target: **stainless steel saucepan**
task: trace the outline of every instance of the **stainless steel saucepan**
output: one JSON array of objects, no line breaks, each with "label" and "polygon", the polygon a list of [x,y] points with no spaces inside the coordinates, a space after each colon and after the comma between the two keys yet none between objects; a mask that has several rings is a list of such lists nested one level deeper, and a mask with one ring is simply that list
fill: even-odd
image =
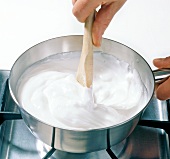
[{"label": "stainless steel saucepan", "polygon": [[[42,141],[52,147],[59,150],[76,153],[83,153],[95,151],[107,148],[116,144],[120,142],[129,136],[136,126],[143,112],[147,106],[147,104],[143,106],[140,111],[128,120],[117,125],[101,129],[90,130],[86,131],[76,131],[63,129],[49,125],[37,119],[36,116],[33,116],[22,107],[18,102],[17,85],[18,80],[27,68],[36,62],[41,60],[47,57],[58,53],[67,52],[81,51],[82,43],[82,36],[66,36],[48,40],[40,43],[34,46],[23,53],[17,60],[14,64],[11,70],[9,80],[9,86],[11,95],[15,102],[18,106],[20,110],[22,116],[26,124],[33,134],[35,136]],[[101,48],[95,48],[95,51],[101,51],[115,56],[120,59],[124,60],[130,64],[139,72],[140,76],[148,91],[147,103],[148,104],[153,95],[155,82],[153,72],[148,64],[140,55],[130,48],[120,43],[107,39],[103,39]]]}]

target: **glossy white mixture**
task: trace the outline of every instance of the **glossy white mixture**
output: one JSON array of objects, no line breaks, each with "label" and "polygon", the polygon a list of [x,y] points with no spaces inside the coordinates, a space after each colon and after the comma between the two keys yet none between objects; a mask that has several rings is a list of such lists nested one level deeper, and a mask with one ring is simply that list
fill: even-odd
[{"label": "glossy white mixture", "polygon": [[92,89],[86,88],[82,86],[76,81],[75,76],[78,66],[80,55],[79,53],[66,53],[62,54],[59,54],[34,65],[27,70],[19,81],[19,102],[28,112],[40,120],[48,124],[65,129],[82,130],[101,128],[118,124],[128,119],[140,110],[146,104],[147,98],[147,91],[140,78],[139,74],[135,69],[131,68],[129,64],[123,61],[121,61],[110,55],[99,53],[94,53],[94,79]]}]

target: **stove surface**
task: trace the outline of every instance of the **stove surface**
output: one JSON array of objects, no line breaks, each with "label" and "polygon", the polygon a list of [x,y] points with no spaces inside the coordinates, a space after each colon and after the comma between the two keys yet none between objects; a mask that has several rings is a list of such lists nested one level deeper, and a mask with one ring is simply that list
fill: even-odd
[{"label": "stove surface", "polygon": [[[143,126],[137,126],[133,133],[126,139],[122,142],[115,146],[111,147],[111,149],[119,159],[170,159],[169,148],[169,140],[168,136],[164,130],[156,128],[151,128]],[[35,138],[28,129],[23,120],[21,119],[19,120],[13,120],[5,121],[0,127],[0,159],[40,159],[44,157],[51,148]],[[168,121],[168,117],[167,106],[166,101],[160,101],[154,98],[153,98],[149,104],[142,117],[142,119],[164,121]],[[53,154],[49,159],[112,159],[105,150],[90,153],[80,154],[69,153],[56,150]],[[5,111],[15,112],[19,112],[17,107],[14,103],[12,99],[9,94],[9,90],[6,88],[5,94],[5,98],[3,97],[5,88],[6,86],[6,81],[9,75],[9,71],[0,70],[0,107],[5,105]]]}]

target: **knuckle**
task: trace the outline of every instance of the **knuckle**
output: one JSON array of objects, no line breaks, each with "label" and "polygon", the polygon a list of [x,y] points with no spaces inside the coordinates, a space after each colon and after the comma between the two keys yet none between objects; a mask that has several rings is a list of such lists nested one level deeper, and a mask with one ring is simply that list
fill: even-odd
[{"label": "knuckle", "polygon": [[84,21],[79,11],[78,10],[73,8],[72,11],[73,15],[77,18],[78,21],[83,23]]},{"label": "knuckle", "polygon": [[79,16],[78,15],[78,10],[74,7],[73,6],[72,12],[75,17]]},{"label": "knuckle", "polygon": [[166,61],[170,61],[170,56],[169,56],[165,58]]}]

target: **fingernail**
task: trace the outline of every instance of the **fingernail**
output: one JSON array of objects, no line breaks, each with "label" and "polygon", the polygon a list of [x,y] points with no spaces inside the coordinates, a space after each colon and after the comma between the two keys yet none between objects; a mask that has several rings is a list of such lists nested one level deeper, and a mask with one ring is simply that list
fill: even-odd
[{"label": "fingernail", "polygon": [[99,38],[97,42],[97,47],[100,47],[101,45],[102,38]]},{"label": "fingernail", "polygon": [[156,58],[153,60],[158,62],[163,60],[163,58]]},{"label": "fingernail", "polygon": [[93,23],[92,34],[93,43],[96,47],[100,47],[101,45],[102,36],[101,31],[99,27],[100,26],[97,26],[95,22]]},{"label": "fingernail", "polygon": [[153,60],[153,63],[158,63],[162,62],[163,58],[157,58]]},{"label": "fingernail", "polygon": [[100,39],[96,41],[95,44],[96,47],[100,47],[101,45],[101,39]]},{"label": "fingernail", "polygon": [[93,42],[94,46],[99,47],[101,46],[102,37],[96,37],[92,35]]}]

